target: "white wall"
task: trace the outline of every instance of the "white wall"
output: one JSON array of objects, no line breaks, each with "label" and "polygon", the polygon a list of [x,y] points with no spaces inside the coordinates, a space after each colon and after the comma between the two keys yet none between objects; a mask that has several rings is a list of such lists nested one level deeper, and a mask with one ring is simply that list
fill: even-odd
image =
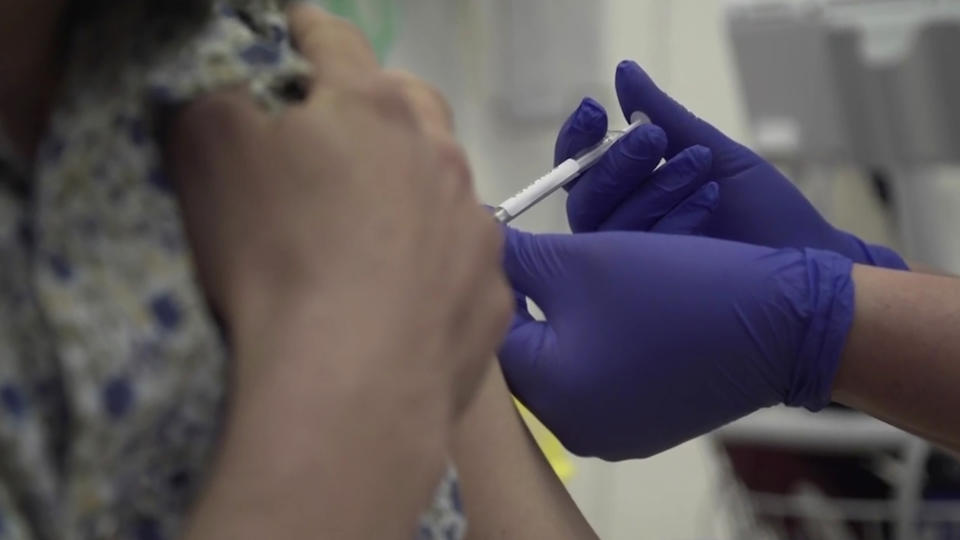
[{"label": "white wall", "polygon": [[606,42],[606,62],[612,66],[621,59],[632,58],[640,62],[662,87],[687,106],[736,139],[743,139],[746,134],[738,96],[734,81],[734,73],[724,33],[724,23],[722,11],[723,0],[609,0]]}]

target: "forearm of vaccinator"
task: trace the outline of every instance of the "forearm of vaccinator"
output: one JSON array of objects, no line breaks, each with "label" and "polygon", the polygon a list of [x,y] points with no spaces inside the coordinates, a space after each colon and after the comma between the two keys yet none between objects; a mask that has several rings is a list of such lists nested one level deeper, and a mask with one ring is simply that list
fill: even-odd
[{"label": "forearm of vaccinator", "polygon": [[854,321],[834,386],[834,399],[917,434],[951,450],[960,452],[960,279],[919,273],[893,271],[858,265],[853,272],[856,285],[856,307]]}]

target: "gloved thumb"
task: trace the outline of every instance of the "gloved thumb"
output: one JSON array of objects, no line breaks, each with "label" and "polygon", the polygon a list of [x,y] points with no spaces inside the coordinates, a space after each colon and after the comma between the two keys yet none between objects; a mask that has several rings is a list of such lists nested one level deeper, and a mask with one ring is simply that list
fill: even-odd
[{"label": "gloved thumb", "polygon": [[707,146],[713,153],[715,167],[722,167],[729,152],[742,147],[708,123],[700,119],[660,89],[640,66],[632,61],[623,61],[618,66],[616,76],[616,89],[622,110],[628,119],[636,112],[641,112],[647,115],[653,123],[659,126],[666,132],[669,143],[667,151],[667,159],[671,158],[686,148],[697,145]]},{"label": "gloved thumb", "polygon": [[600,142],[607,135],[608,127],[608,118],[603,106],[593,99],[588,97],[583,99],[580,105],[568,118],[559,131],[554,150],[554,165],[558,165],[569,158],[574,157],[583,150]]},{"label": "gloved thumb", "polygon": [[553,280],[559,273],[561,263],[556,250],[560,235],[535,235],[507,227],[506,235],[504,265],[506,273],[518,297],[518,312],[498,354],[502,369],[511,392],[535,414],[542,414],[550,401],[550,395],[544,391],[552,386],[546,382],[553,376],[557,375],[554,365],[557,354],[557,341],[555,332],[548,322],[537,321],[527,313],[524,297],[530,297],[549,317],[552,295],[551,290]]},{"label": "gloved thumb", "polygon": [[556,335],[548,323],[519,316],[502,343],[498,356],[503,373],[511,392],[533,412],[542,414],[549,396],[543,391],[552,386],[549,382],[552,377],[557,375],[556,369],[557,343]]},{"label": "gloved thumb", "polygon": [[545,313],[549,311],[552,283],[561,270],[562,258],[558,256],[560,235],[538,235],[520,231],[507,227],[504,251],[504,271],[516,292],[533,300]]}]

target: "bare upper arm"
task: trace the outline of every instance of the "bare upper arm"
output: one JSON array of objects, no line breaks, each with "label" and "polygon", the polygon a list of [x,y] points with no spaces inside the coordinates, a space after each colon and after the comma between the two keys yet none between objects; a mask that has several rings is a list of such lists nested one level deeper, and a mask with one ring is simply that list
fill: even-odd
[{"label": "bare upper arm", "polygon": [[[474,540],[502,538],[548,538],[558,540],[584,540],[597,538],[528,432],[515,407],[498,364],[494,361],[469,409],[464,415],[454,445],[454,459],[460,472],[462,497],[470,523],[469,537]],[[236,116],[229,100],[238,99],[234,93],[195,102],[180,112],[168,133],[167,156],[177,177],[176,185],[182,203],[188,210],[192,203],[189,180],[205,174],[206,157],[197,155],[197,141],[207,137],[237,137],[243,122],[256,120],[243,116]]]},{"label": "bare upper arm", "polygon": [[597,537],[542,454],[519,416],[498,364],[493,364],[474,402],[463,418],[454,446],[455,460],[460,471],[462,496],[470,523],[469,537],[474,540],[509,538],[548,538],[558,540],[593,539]]}]

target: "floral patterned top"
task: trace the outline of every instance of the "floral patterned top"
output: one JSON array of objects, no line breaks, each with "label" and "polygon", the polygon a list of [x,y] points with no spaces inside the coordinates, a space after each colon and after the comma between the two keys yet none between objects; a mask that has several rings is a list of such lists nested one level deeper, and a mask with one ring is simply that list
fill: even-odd
[{"label": "floral patterned top", "polygon": [[[0,539],[174,538],[205,474],[222,421],[227,357],[221,336],[196,283],[176,201],[165,174],[157,132],[163,109],[221,86],[243,82],[268,106],[282,106],[284,89],[308,75],[308,66],[292,51],[282,14],[274,8],[242,12],[220,5],[202,32],[147,66],[130,65],[106,93],[70,86],[53,113],[50,128],[33,160],[22,159],[0,135]],[[461,539],[465,528],[452,469],[438,489],[435,506],[422,517],[419,538]]]}]

